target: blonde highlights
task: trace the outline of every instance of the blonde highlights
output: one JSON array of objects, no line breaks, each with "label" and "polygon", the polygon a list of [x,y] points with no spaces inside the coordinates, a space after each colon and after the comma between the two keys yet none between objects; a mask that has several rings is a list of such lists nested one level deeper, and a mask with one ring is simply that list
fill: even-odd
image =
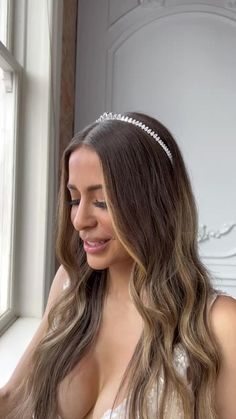
[{"label": "blonde highlights", "polygon": [[[199,258],[197,246],[197,212],[189,180],[180,151],[168,130],[155,119],[139,113],[127,113],[127,116],[140,121],[158,133],[170,150],[173,158],[172,163],[162,148],[149,135],[133,125],[121,121],[111,120],[93,124],[78,133],[64,152],[58,214],[57,254],[59,261],[65,268],[70,278],[70,287],[50,313],[48,333],[35,352],[31,375],[26,380],[25,401],[20,409],[24,419],[30,419],[34,412],[36,419],[53,419],[57,411],[57,389],[63,379],[85,355],[93,344],[101,323],[103,304],[107,289],[107,270],[95,271],[88,266],[81,241],[70,220],[70,212],[66,202],[69,198],[66,186],[68,179],[68,162],[70,154],[80,146],[91,147],[99,156],[104,173],[106,199],[113,222],[116,236],[133,260],[134,264],[129,286],[131,298],[143,321],[143,333],[135,349],[120,386],[126,385],[128,390],[127,407],[127,418],[132,419],[139,415],[143,419],[148,419],[149,412],[148,399],[154,388],[153,399],[158,419],[175,419],[177,410],[183,413],[183,419],[216,419],[214,394],[219,365],[218,350],[208,324],[208,311],[209,299],[214,291],[207,271]],[[187,377],[180,374],[174,363],[175,358],[183,350],[189,362]]]}]

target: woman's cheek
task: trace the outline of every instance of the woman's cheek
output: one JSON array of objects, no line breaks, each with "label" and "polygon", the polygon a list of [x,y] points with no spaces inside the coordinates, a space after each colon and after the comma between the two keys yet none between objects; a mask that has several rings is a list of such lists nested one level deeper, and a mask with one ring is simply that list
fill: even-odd
[{"label": "woman's cheek", "polygon": [[76,212],[76,208],[74,207],[72,207],[71,210],[70,214],[70,218],[72,223],[73,224]]}]

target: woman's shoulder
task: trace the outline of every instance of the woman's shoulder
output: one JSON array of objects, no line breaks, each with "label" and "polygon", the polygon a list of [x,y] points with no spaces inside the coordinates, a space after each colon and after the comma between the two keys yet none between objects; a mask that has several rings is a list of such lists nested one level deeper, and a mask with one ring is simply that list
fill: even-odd
[{"label": "woman's shoulder", "polygon": [[61,296],[63,291],[68,287],[70,283],[68,274],[63,265],[61,265],[58,269],[53,280],[50,290],[47,304],[44,316],[48,316],[49,312],[55,303],[59,300]]},{"label": "woman's shoulder", "polygon": [[236,309],[236,299],[227,293],[222,291],[215,290],[215,292],[211,295],[209,299],[209,303],[211,310],[210,309],[211,315],[210,313],[211,319],[212,321],[222,319],[222,322],[225,318],[225,316],[232,315]]},{"label": "woman's shoulder", "polygon": [[52,288],[59,292],[59,293],[69,285],[69,277],[67,272],[63,265],[60,265],[54,277],[52,284]]},{"label": "woman's shoulder", "polygon": [[210,311],[209,315],[211,327],[214,335],[220,346],[224,353],[230,349],[230,341],[235,351],[236,345],[236,299],[225,293],[221,293],[217,292],[211,297],[210,304]]},{"label": "woman's shoulder", "polygon": [[225,295],[219,295],[215,300],[210,311],[210,319],[214,336],[218,345],[220,358],[220,370],[217,378],[216,389],[217,410],[221,418],[236,418],[236,407],[235,403],[236,393],[236,359],[235,355],[236,349],[236,301],[233,297]]}]

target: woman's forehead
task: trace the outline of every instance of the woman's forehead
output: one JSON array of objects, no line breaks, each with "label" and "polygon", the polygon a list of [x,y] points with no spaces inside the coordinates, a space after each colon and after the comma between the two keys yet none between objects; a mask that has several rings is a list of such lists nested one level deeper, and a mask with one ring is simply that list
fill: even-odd
[{"label": "woman's forehead", "polygon": [[90,186],[99,184],[103,185],[104,181],[103,180],[103,175],[102,166],[99,157],[95,151],[87,147],[80,147],[73,151],[70,156],[69,161],[69,178],[68,183],[75,186],[78,182],[83,184],[90,185]]}]

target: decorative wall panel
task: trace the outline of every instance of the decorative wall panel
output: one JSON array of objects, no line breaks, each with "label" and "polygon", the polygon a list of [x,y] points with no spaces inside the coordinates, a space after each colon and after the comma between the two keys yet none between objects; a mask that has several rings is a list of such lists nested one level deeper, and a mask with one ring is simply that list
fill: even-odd
[{"label": "decorative wall panel", "polygon": [[110,26],[116,22],[122,17],[139,5],[139,1],[137,0],[118,0],[120,1],[114,0],[109,0],[109,26]]},{"label": "decorative wall panel", "polygon": [[[128,110],[136,110],[148,113],[160,119],[173,133],[181,149],[189,171],[199,212],[199,249],[202,258],[212,272],[217,285],[236,295],[236,188],[235,157],[236,153],[235,132],[236,110],[236,51],[235,47],[236,31],[236,1],[209,0],[205,1],[187,0],[151,0],[127,1],[103,0],[104,11],[90,0],[81,0],[83,19],[78,33],[77,76],[77,128],[84,126],[104,111],[122,112]],[[98,17],[96,24],[90,13],[93,4],[94,15]],[[87,27],[93,27],[93,36],[88,32]]]}]

